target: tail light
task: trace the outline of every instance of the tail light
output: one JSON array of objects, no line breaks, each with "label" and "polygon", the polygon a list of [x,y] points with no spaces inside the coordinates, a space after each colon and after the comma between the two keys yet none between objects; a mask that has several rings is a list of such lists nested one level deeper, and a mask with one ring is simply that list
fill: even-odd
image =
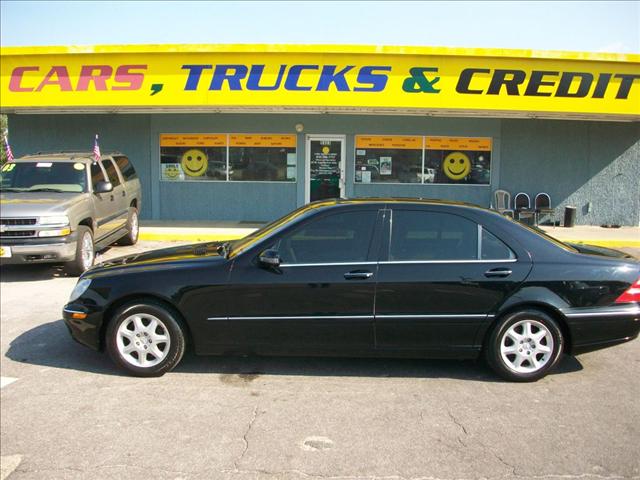
[{"label": "tail light", "polygon": [[616,299],[615,303],[621,303],[640,302],[640,277],[636,282],[632,284],[630,288],[628,289],[621,295]]}]

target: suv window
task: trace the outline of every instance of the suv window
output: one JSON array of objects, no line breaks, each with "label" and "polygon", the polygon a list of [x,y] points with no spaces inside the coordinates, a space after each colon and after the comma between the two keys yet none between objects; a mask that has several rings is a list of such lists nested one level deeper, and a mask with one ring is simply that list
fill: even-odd
[{"label": "suv window", "polygon": [[137,174],[133,166],[127,157],[123,156],[114,157],[116,163],[122,174],[125,181],[131,180],[137,178]]},{"label": "suv window", "polygon": [[93,189],[95,191],[97,183],[101,181],[105,181],[105,179],[103,171],[99,164],[95,162],[91,164],[91,177]]},{"label": "suv window", "polygon": [[478,256],[478,224],[457,215],[445,213],[410,210],[393,210],[392,227],[389,261],[432,261],[455,260],[476,260]]},{"label": "suv window", "polygon": [[105,169],[108,177],[114,188],[120,185],[121,183],[119,178],[117,172],[115,165],[112,160],[108,159],[104,159],[102,162]]},{"label": "suv window", "polygon": [[481,249],[481,258],[484,260],[497,260],[516,259],[515,255],[509,247],[508,247],[500,240],[492,234],[483,228],[482,232]]},{"label": "suv window", "polygon": [[346,212],[325,216],[304,225],[293,232],[288,234],[280,240],[278,248],[282,263],[287,264],[313,263],[360,262],[366,261],[377,216],[376,210],[356,212]]}]

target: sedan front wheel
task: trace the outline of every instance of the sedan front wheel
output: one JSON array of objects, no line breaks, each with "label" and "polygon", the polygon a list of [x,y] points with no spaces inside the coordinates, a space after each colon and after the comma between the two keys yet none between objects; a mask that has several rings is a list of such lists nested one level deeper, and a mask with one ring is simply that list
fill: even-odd
[{"label": "sedan front wheel", "polygon": [[559,361],[563,348],[563,336],[557,322],[544,312],[531,309],[518,311],[507,315],[499,321],[493,330],[485,346],[485,354],[488,362],[495,372],[507,380],[523,382],[535,381],[545,376]]},{"label": "sedan front wheel", "polygon": [[118,309],[107,328],[106,339],[108,353],[115,363],[133,375],[145,377],[160,376],[174,368],[182,358],[185,348],[185,338],[181,324],[174,313],[159,303],[151,301],[130,303]]}]

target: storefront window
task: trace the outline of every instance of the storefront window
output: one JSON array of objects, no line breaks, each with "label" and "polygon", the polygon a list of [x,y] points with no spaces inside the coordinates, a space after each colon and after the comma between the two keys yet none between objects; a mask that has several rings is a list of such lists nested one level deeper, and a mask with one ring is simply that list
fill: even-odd
[{"label": "storefront window", "polygon": [[235,181],[296,181],[297,160],[295,135],[242,135],[230,134],[229,146],[230,180]]},{"label": "storefront window", "polygon": [[426,146],[425,170],[430,169],[435,173],[434,183],[455,184],[473,184],[488,185],[490,181],[491,161],[491,152],[492,142],[490,138],[439,137],[426,137]]},{"label": "storefront window", "polygon": [[389,136],[356,136],[355,176],[356,183],[422,183],[423,137]]},{"label": "storefront window", "polygon": [[488,185],[490,181],[492,138],[443,137],[367,136],[356,136],[355,167],[355,183],[414,183]]},{"label": "storefront window", "polygon": [[161,180],[169,181],[295,181],[297,164],[296,143],[296,135],[197,134],[161,134],[160,139],[160,154]]},{"label": "storefront window", "polygon": [[169,181],[188,181],[227,180],[226,168],[227,162],[227,134],[162,134],[160,138],[161,166],[161,179]]}]

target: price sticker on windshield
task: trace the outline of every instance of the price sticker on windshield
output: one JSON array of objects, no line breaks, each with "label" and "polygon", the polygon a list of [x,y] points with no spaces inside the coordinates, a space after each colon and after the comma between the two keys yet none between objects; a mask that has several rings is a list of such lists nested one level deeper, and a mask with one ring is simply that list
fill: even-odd
[{"label": "price sticker on windshield", "polygon": [[10,247],[0,247],[0,258],[9,258],[12,256]]},{"label": "price sticker on windshield", "polygon": [[3,166],[1,171],[4,172],[10,172],[14,169],[16,164],[14,163],[8,163]]},{"label": "price sticker on windshield", "polygon": [[36,165],[36,167],[43,168],[51,167],[52,166],[52,162],[38,162]]}]

